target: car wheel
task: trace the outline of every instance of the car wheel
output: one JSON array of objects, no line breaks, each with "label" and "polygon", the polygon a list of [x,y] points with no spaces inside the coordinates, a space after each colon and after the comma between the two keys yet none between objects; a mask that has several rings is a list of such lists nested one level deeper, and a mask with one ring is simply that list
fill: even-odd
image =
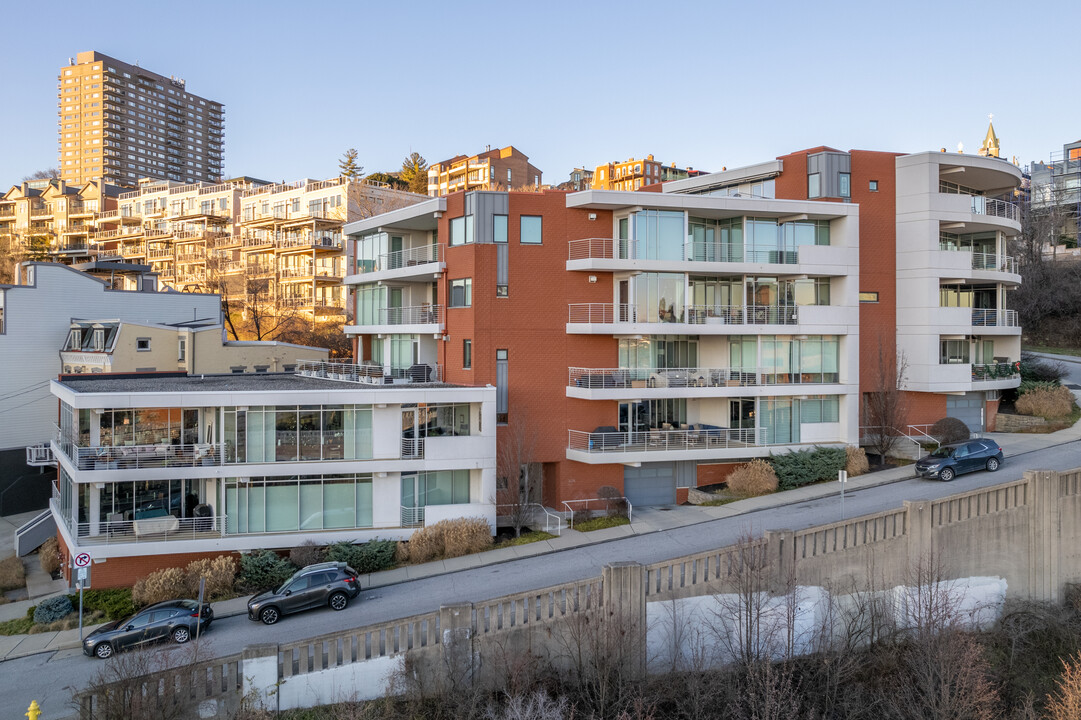
[{"label": "car wheel", "polygon": [[331,595],[329,599],[329,606],[334,610],[339,611],[343,610],[347,607],[349,600],[346,594],[341,592],[336,592]]},{"label": "car wheel", "polygon": [[998,459],[994,457],[988,459],[986,465],[986,469],[991,472],[995,472],[1000,467],[1000,463]]},{"label": "car wheel", "polygon": [[172,631],[171,636],[174,642],[180,644],[184,644],[190,640],[190,630],[186,627],[178,627]]},{"label": "car wheel", "polygon": [[940,472],[940,479],[945,482],[949,482],[953,480],[955,476],[955,472],[950,468],[946,468]]},{"label": "car wheel", "polygon": [[280,614],[277,608],[273,607],[266,607],[260,613],[260,619],[264,624],[269,625],[275,624],[280,618]]},{"label": "car wheel", "polygon": [[107,643],[101,643],[96,646],[93,651],[95,656],[100,659],[106,659],[112,656],[113,650],[111,644]]}]

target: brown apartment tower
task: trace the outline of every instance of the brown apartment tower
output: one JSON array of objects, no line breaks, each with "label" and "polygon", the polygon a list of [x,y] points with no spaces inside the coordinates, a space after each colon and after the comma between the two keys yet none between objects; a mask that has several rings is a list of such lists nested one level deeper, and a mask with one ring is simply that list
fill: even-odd
[{"label": "brown apartment tower", "polygon": [[111,184],[134,187],[139,178],[151,178],[185,183],[221,181],[224,166],[223,129],[223,104],[188,93],[184,79],[165,76],[93,51],[80,53],[60,70],[57,83],[58,113],[58,163],[61,179],[76,185],[99,179]]}]

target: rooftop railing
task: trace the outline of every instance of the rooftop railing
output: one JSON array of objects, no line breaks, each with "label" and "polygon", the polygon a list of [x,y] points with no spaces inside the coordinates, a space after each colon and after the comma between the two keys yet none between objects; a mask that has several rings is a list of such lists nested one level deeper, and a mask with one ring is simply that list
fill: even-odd
[{"label": "rooftop railing", "polygon": [[393,368],[372,364],[359,364],[328,361],[315,361],[299,360],[296,365],[295,374],[302,376],[371,384],[382,384],[396,380],[407,380],[412,383],[442,382],[442,365],[419,363],[408,368]]}]

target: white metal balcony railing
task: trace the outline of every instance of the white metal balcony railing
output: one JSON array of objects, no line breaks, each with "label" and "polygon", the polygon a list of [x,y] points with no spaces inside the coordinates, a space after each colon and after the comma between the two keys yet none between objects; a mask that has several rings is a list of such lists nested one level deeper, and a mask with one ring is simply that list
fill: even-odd
[{"label": "white metal balcony railing", "polygon": [[971,196],[971,207],[973,213],[1008,219],[1015,222],[1020,222],[1020,211],[1017,205],[1007,202],[999,200],[991,199],[981,196]]},{"label": "white metal balcony railing", "polygon": [[379,255],[375,260],[357,258],[355,265],[357,274],[387,270],[393,270],[435,262],[439,262],[443,252],[441,244],[431,244],[427,245]]},{"label": "white metal balcony railing", "polygon": [[1008,256],[1001,256],[991,253],[972,253],[972,268],[978,270],[987,270],[998,271],[1016,274],[1017,270],[1016,258]]},{"label": "white metal balcony railing", "polygon": [[824,372],[796,372],[774,368],[591,368],[569,367],[568,386],[592,389],[620,389],[665,387],[669,388],[684,387],[714,388],[723,387],[746,387],[798,384],[835,384],[840,382],[837,370]]},{"label": "white metal balcony railing", "polygon": [[401,440],[401,459],[424,459],[425,437],[413,438],[402,437]]},{"label": "white metal balcony railing", "polygon": [[1019,320],[1016,310],[1004,309],[985,309],[973,308],[971,321],[973,326],[978,326],[1019,327]]},{"label": "white metal balcony railing", "polygon": [[417,306],[382,308],[377,309],[377,318],[371,322],[363,322],[358,319],[357,326],[389,325],[434,324],[442,324],[444,321],[443,306],[426,304]]},{"label": "white metal balcony railing", "polygon": [[590,453],[663,452],[710,449],[735,449],[767,445],[763,441],[765,434],[764,428],[727,428],[704,424],[698,424],[686,429],[652,429],[623,432],[590,432],[568,430],[568,449]]},{"label": "white metal balcony railing", "polygon": [[339,280],[343,277],[342,272],[338,267],[287,266],[279,269],[279,279],[314,278],[328,280]]},{"label": "white metal balcony railing", "polygon": [[442,382],[442,365],[419,363],[408,368],[392,368],[374,364],[361,364],[321,361],[299,360],[296,365],[295,374],[303,376],[372,384],[381,384],[392,383],[396,380],[405,380],[411,383]]},{"label": "white metal balcony railing", "polygon": [[148,469],[146,468],[211,466],[222,464],[222,449],[220,445],[212,444],[171,444],[161,443],[149,445],[80,447],[62,438],[58,441],[62,450],[78,470]]},{"label": "white metal balcony railing", "polygon": [[681,257],[663,257],[654,252],[639,254],[637,241],[606,238],[588,238],[568,243],[568,260],[600,259],[649,260],[774,264],[798,264],[798,247],[771,248],[753,247],[715,242],[684,242]]},{"label": "white metal balcony railing", "polygon": [[712,324],[753,325],[794,325],[799,323],[799,306],[747,306],[691,305],[678,308],[671,306],[667,310],[655,309],[644,314],[633,304],[593,303],[574,303],[569,305],[569,323],[611,324],[616,323],[681,323],[699,325]]},{"label": "white metal balcony railing", "polygon": [[170,514],[141,519],[103,521],[98,523],[96,529],[92,523],[82,522],[69,522],[68,526],[79,547],[87,546],[192,540],[222,537],[225,533],[226,516],[215,516],[188,518],[178,518]]},{"label": "white metal balcony railing", "polygon": [[55,464],[56,460],[53,454],[51,444],[49,443],[39,443],[39,444],[26,447],[26,463],[28,466],[37,467],[49,466]]},{"label": "white metal balcony railing", "polygon": [[410,507],[400,506],[400,517],[401,527],[418,527],[424,525],[425,507]]}]

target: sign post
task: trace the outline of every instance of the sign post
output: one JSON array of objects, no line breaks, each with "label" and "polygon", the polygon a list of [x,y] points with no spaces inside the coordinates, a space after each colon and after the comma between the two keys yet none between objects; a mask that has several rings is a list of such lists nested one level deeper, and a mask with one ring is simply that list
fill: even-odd
[{"label": "sign post", "polygon": [[79,590],[79,639],[81,644],[83,638],[83,592],[88,576],[88,570],[91,560],[91,556],[86,552],[81,552],[75,556],[74,563],[77,569],[77,586]]},{"label": "sign post", "polygon": [[845,486],[847,483],[847,471],[843,469],[838,471],[838,480],[841,485],[840,497],[841,519],[845,520],[844,501]]}]

